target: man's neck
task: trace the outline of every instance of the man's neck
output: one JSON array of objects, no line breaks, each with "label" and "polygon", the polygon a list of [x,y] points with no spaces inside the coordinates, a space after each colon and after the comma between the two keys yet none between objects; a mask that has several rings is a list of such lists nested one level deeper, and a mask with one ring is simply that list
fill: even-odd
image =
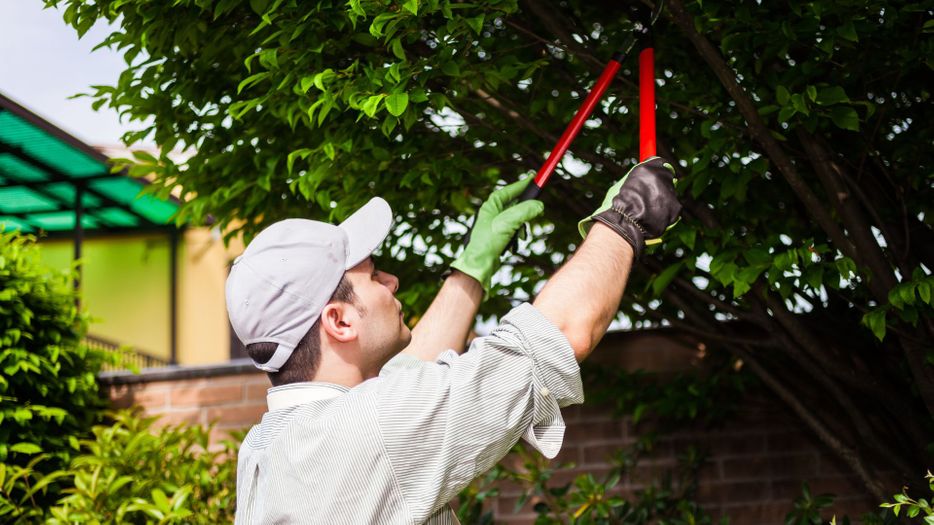
[{"label": "man's neck", "polygon": [[349,388],[353,388],[369,378],[357,368],[347,367],[341,367],[337,369],[323,367],[315,375],[312,380],[314,381],[323,382],[345,386]]},{"label": "man's neck", "polygon": [[380,371],[385,363],[379,363],[363,366],[346,359],[347,353],[334,352],[323,349],[320,363],[315,375],[311,380],[341,385],[351,388],[367,380],[378,376]]}]

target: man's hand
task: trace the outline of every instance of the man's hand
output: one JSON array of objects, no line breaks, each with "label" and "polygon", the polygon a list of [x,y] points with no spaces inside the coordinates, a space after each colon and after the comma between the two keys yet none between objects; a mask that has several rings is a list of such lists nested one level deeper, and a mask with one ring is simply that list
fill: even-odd
[{"label": "man's hand", "polygon": [[622,237],[632,246],[637,260],[641,254],[647,240],[659,238],[675,221],[680,213],[681,207],[674,189],[674,171],[670,163],[659,157],[654,157],[636,165],[619,181],[610,188],[602,204],[594,214],[580,222],[579,226],[582,236],[586,236],[587,231],[592,222],[597,221],[603,223]]},{"label": "man's hand", "polygon": [[543,202],[536,200],[529,200],[508,207],[515,198],[519,196],[533,179],[529,177],[494,192],[480,208],[470,235],[470,240],[461,255],[452,263],[451,267],[471,276],[481,284],[485,292],[489,292],[491,277],[499,267],[501,255],[518,229],[526,222],[540,215],[544,208]]}]

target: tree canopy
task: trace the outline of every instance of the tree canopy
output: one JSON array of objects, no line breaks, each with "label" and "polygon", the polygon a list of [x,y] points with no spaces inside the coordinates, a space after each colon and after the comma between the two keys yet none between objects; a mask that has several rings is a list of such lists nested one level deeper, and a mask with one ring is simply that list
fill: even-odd
[{"label": "tree canopy", "polygon": [[[934,26],[931,3],[881,0],[752,1],[668,0],[655,27],[659,154],[677,161],[685,217],[637,266],[621,311],[636,327],[669,325],[692,334],[750,368],[881,500],[890,489],[885,472],[916,480],[932,462],[934,399],[934,276],[931,76]],[[154,139],[164,151],[158,158],[140,153],[135,173],[154,172],[165,189],[181,185],[186,201],[178,220],[199,223],[212,220],[229,232],[250,234],[287,215],[339,220],[375,194],[391,202],[398,220],[384,262],[409,288],[400,296],[415,313],[425,307],[460,243],[471,215],[493,188],[537,168],[608,60],[632,32],[646,3],[572,0],[315,0],[44,1],[65,7],[65,21],[82,33],[103,18],[118,26],[102,44],[123,50],[128,66],[112,86],[93,86],[94,105],[109,105],[142,124],[124,140]],[[638,99],[632,55],[544,192],[545,218],[535,225],[536,241],[508,259],[510,270],[483,311],[502,313],[510,301],[530,295],[581,241],[575,225],[636,159]],[[176,148],[192,148],[196,153],[183,163],[172,162],[166,154]]]}]

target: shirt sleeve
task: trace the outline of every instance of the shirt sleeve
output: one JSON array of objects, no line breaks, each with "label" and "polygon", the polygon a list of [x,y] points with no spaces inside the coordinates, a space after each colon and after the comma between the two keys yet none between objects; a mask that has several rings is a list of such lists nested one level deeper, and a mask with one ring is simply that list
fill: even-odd
[{"label": "shirt sleeve", "polygon": [[499,461],[521,437],[548,458],[553,458],[560,450],[565,428],[559,408],[584,401],[579,367],[566,337],[531,305],[523,304],[511,311],[489,336],[475,339],[466,353],[461,356],[450,350],[439,356],[438,363],[396,370],[373,383],[380,437],[403,495],[415,521],[420,523],[435,510],[449,501],[473,479]]}]

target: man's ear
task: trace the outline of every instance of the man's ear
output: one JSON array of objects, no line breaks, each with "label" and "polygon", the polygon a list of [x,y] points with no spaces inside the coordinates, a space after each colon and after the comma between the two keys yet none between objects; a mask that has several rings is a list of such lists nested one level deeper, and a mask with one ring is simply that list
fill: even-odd
[{"label": "man's ear", "polygon": [[320,324],[326,335],[337,342],[345,343],[353,341],[358,338],[358,322],[359,318],[356,308],[349,304],[341,302],[333,302],[327,304],[322,311],[320,318]]}]

